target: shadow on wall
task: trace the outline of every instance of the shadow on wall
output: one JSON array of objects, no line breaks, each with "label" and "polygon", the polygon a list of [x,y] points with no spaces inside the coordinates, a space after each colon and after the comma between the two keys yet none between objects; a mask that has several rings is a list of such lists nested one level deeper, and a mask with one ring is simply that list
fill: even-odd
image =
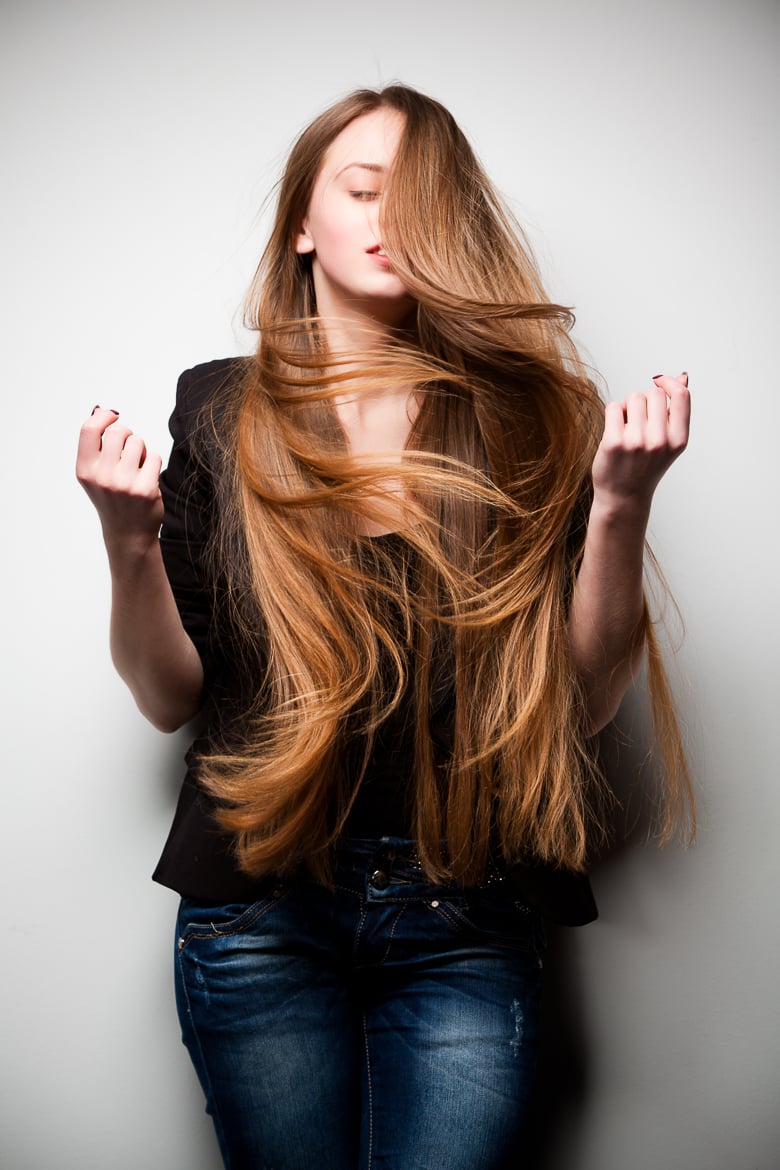
[{"label": "shadow on wall", "polygon": [[[550,926],[541,1026],[540,1057],[528,1129],[527,1170],[563,1170],[566,1151],[576,1144],[576,1132],[588,1109],[591,1087],[591,1032],[585,1012],[579,929]],[[658,767],[650,759],[652,739],[649,705],[643,679],[639,681],[627,696],[614,723],[601,735],[600,754],[608,783],[616,798],[608,819],[609,841],[590,868],[598,886],[619,880],[620,868],[630,850],[648,840],[653,822],[654,797],[660,782]]]}]

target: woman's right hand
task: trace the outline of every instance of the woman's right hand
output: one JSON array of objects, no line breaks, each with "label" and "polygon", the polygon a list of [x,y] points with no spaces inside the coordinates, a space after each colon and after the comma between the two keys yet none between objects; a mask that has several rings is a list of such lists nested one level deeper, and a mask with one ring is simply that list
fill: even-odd
[{"label": "woman's right hand", "polygon": [[163,503],[158,484],[162,461],[159,455],[148,452],[144,441],[118,420],[118,412],[97,406],[82,426],[79,439],[76,472],[78,479],[98,511],[108,552],[143,552],[156,542],[163,515]]}]

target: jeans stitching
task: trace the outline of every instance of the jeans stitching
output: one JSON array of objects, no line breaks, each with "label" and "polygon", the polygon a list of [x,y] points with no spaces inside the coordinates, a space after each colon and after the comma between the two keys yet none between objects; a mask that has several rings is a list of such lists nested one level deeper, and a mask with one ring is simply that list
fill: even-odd
[{"label": "jeans stitching", "polygon": [[360,916],[355,929],[353,940],[353,956],[356,956],[364,923],[366,918],[367,909],[365,901],[361,893],[358,895],[360,906]]},{"label": "jeans stitching", "polygon": [[406,897],[388,893],[388,897],[376,898],[373,899],[374,904],[384,905],[401,904],[405,905],[424,904],[430,905],[431,898],[444,897],[437,887],[430,887],[429,892]]},{"label": "jeans stitching", "polygon": [[532,939],[521,940],[519,935],[514,935],[507,937],[501,933],[480,928],[459,912],[457,908],[448,906],[442,903],[435,905],[429,900],[427,904],[431,910],[457,930],[471,930],[483,938],[488,943],[507,949],[524,951],[530,955],[539,958],[538,949]]},{"label": "jeans stitching", "polygon": [[373,1159],[373,1089],[371,1075],[370,1051],[369,1046],[366,1015],[362,1013],[362,1025],[366,1062],[367,1095],[368,1133],[368,1145],[366,1170],[371,1170]]},{"label": "jeans stitching", "polygon": [[257,909],[256,913],[249,915],[247,910],[234,921],[241,921],[241,926],[234,926],[228,929],[213,927],[209,930],[201,927],[190,928],[186,926],[179,938],[179,953],[183,952],[190,942],[198,940],[211,940],[221,938],[227,938],[243,934],[253,926],[273,908],[281,903],[289,891],[283,890],[277,895],[273,895],[257,904]]},{"label": "jeans stitching", "polygon": [[397,929],[400,923],[406,909],[404,904],[396,916],[389,934],[388,941],[384,955],[380,961],[379,965],[383,964],[388,959],[395,935]]}]

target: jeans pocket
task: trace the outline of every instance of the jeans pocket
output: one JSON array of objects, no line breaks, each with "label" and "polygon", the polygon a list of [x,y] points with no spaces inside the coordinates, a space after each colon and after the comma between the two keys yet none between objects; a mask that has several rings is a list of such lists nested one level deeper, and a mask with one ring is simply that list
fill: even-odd
[{"label": "jeans pocket", "polygon": [[214,903],[185,897],[181,898],[177,927],[178,945],[180,951],[195,940],[209,940],[241,934],[247,931],[272,908],[280,902],[286,892],[282,884],[269,882],[267,890],[262,891],[264,896],[250,903],[242,902]]},{"label": "jeans pocket", "polygon": [[465,890],[462,897],[452,898],[445,896],[431,900],[428,904],[461,935],[472,940],[482,940],[498,946],[527,952],[538,959],[542,958],[546,944],[543,920],[540,915],[522,902],[512,898],[508,892],[495,893],[488,890]]}]

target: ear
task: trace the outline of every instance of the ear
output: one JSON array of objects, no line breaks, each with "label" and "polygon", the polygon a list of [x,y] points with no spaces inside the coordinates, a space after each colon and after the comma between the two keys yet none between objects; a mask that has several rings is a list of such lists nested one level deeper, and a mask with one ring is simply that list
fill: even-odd
[{"label": "ear", "polygon": [[295,249],[297,254],[308,254],[314,252],[314,242],[309,234],[308,221],[304,221],[301,230],[296,238]]}]

